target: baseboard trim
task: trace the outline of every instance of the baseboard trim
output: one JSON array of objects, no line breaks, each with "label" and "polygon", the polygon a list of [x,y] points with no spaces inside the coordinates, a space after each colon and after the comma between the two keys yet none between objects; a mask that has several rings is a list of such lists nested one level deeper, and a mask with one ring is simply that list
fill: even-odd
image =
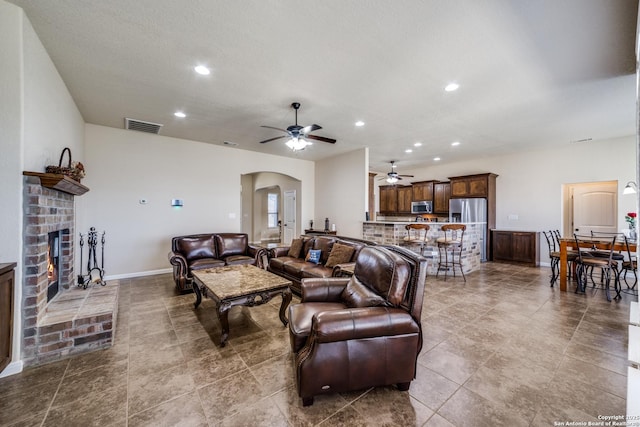
[{"label": "baseboard trim", "polygon": [[108,275],[104,277],[104,281],[140,277],[149,276],[168,273],[172,273],[172,268],[161,269],[141,272],[132,273],[128,273],[116,275]]},{"label": "baseboard trim", "polygon": [[0,378],[1,378],[17,374],[23,371],[24,365],[22,361],[20,360],[21,361],[12,362],[1,372],[0,373]]}]

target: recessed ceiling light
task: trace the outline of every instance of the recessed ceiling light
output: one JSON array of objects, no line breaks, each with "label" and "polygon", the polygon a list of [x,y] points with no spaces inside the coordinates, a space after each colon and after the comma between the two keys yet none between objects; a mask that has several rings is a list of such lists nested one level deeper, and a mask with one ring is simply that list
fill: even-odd
[{"label": "recessed ceiling light", "polygon": [[440,157],[436,157],[432,160],[436,161],[440,161],[442,159]]},{"label": "recessed ceiling light", "polygon": [[421,142],[418,142],[414,143],[414,146],[417,147],[421,147],[422,145],[422,143]]},{"label": "recessed ceiling light", "polygon": [[450,83],[445,87],[445,91],[450,92],[457,90],[459,88],[459,84],[455,83]]},{"label": "recessed ceiling light", "polygon": [[452,146],[456,146],[460,145],[460,142],[459,141],[455,141],[451,143]]},{"label": "recessed ceiling light", "polygon": [[366,124],[362,121],[357,121],[356,123],[355,121],[355,126],[360,127],[364,126]]},{"label": "recessed ceiling light", "polygon": [[411,149],[407,149],[406,148],[405,153],[411,153],[414,151]]},{"label": "recessed ceiling light", "polygon": [[175,116],[181,118],[185,118],[186,116],[186,114],[185,113],[181,111],[178,111],[174,113]]},{"label": "recessed ceiling light", "polygon": [[198,74],[205,75],[209,75],[211,71],[210,70],[210,69],[204,66],[200,65],[199,65],[194,68],[194,69]]}]

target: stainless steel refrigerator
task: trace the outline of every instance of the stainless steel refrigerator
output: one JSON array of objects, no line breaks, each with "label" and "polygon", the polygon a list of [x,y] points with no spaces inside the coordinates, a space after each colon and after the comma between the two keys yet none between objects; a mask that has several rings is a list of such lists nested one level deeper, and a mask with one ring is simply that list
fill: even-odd
[{"label": "stainless steel refrigerator", "polygon": [[483,223],[482,229],[481,256],[481,261],[484,262],[487,260],[486,248],[487,234],[487,229],[486,225],[488,220],[487,199],[483,198],[469,198],[465,199],[451,199],[449,203],[449,222],[476,223]]}]

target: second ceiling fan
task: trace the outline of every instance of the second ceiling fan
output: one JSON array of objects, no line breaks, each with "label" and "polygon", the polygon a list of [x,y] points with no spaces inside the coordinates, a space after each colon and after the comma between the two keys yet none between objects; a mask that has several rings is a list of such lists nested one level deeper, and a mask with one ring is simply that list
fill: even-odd
[{"label": "second ceiling fan", "polygon": [[390,161],[391,165],[391,170],[389,173],[388,172],[386,177],[382,177],[379,179],[386,179],[387,183],[393,184],[400,180],[404,178],[411,178],[415,177],[412,175],[408,175],[400,174],[393,169],[397,166],[395,166],[395,161]]},{"label": "second ceiling fan", "polygon": [[317,124],[313,124],[305,127],[298,125],[297,118],[297,113],[301,103],[295,102],[290,105],[295,111],[295,124],[290,126],[285,129],[269,126],[262,125],[261,127],[272,129],[287,133],[284,135],[260,141],[260,143],[264,143],[284,138],[290,138],[286,145],[293,150],[297,151],[305,148],[312,143],[306,140],[315,140],[335,144],[337,140],[320,136],[312,135],[309,133],[323,128]]}]

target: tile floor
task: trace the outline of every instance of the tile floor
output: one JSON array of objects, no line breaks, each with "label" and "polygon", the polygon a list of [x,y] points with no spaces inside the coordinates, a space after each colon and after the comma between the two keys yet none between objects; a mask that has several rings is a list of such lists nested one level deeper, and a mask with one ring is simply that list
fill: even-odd
[{"label": "tile floor", "polygon": [[278,320],[279,297],[258,308],[235,307],[230,312],[231,332],[228,346],[219,348],[220,329],[210,299],[194,311],[192,294],[176,296],[170,274],[121,281],[116,344],[110,349],[25,370],[22,374],[0,379],[0,426],[214,426],[383,426],[552,426],[559,421],[597,421],[598,415],[624,415],[626,406],[627,329],[630,301],[638,298],[625,293],[622,301],[608,303],[601,292],[589,289],[584,296],[548,287],[548,268],[515,267],[504,264],[485,263],[480,270],[468,275],[466,284],[459,280],[427,278],[423,311],[424,347],[418,361],[418,373],[408,392],[400,392],[392,387],[378,388],[358,392],[317,397],[313,406],[304,409],[295,391],[287,331]]}]

